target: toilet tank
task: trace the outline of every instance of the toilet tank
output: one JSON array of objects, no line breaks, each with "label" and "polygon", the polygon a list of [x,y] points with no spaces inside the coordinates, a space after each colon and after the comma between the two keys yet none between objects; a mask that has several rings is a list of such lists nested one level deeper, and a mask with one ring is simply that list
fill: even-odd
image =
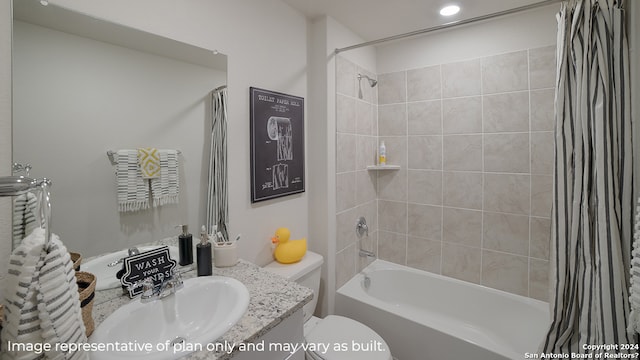
[{"label": "toilet tank", "polygon": [[321,266],[323,262],[323,257],[315,252],[307,251],[305,255],[299,262],[291,264],[282,264],[274,261],[266,265],[264,269],[273,273],[277,274],[308,288],[312,289],[314,293],[312,300],[303,307],[305,322],[313,315],[318,299],[321,275]]}]

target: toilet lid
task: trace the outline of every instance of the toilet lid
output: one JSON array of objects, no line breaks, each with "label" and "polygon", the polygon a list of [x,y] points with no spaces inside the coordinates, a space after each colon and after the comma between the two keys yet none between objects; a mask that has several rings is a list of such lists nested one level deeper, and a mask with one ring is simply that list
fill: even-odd
[{"label": "toilet lid", "polygon": [[[305,338],[310,350],[315,350],[320,357],[315,357],[330,360],[348,359],[351,360],[391,360],[390,352],[386,343],[375,331],[363,324],[351,319],[341,316],[329,315],[321,321],[318,324]],[[323,352],[328,344],[328,352]]]}]

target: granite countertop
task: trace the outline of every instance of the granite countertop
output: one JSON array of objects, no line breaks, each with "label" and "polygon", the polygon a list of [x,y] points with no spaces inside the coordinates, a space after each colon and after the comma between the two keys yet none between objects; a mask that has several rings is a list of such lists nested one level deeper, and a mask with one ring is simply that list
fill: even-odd
[{"label": "granite countertop", "polygon": [[[215,342],[233,344],[246,343],[255,341],[302,307],[312,299],[313,294],[312,290],[282,277],[271,273],[248,261],[239,260],[238,264],[232,267],[222,268],[213,267],[213,275],[235,278],[246,286],[250,295],[250,301],[246,313],[231,329]],[[121,306],[131,301],[140,301],[136,298],[132,300],[127,296],[119,296],[114,299],[93,306],[93,316],[96,328],[108,316]],[[226,359],[231,358],[235,351],[230,354],[223,350],[216,352],[203,351],[190,354],[182,358],[195,360],[206,359]],[[176,245],[177,237],[161,240],[150,245]],[[184,280],[197,276],[194,270],[183,272],[182,276]],[[114,289],[120,293],[121,289]]]}]

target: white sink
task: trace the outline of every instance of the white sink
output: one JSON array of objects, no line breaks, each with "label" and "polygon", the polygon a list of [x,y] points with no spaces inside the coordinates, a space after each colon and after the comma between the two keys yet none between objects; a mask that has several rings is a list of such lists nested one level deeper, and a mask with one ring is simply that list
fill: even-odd
[{"label": "white sink", "polygon": [[[88,341],[95,344],[132,343],[150,347],[151,351],[133,351],[95,352],[91,353],[91,360],[122,359],[151,359],[155,360],[176,359],[190,353],[198,343],[206,351],[206,344],[213,342],[225,333],[244,315],[249,303],[249,292],[241,282],[231,278],[219,276],[207,276],[184,280],[184,287],[172,295],[143,304],[138,298],[121,307],[105,319],[97,328]],[[184,339],[183,348],[168,346],[168,350],[162,351],[159,348],[178,338]]]},{"label": "white sink", "polygon": [[[115,288],[121,285],[120,280],[116,278],[117,272],[122,269],[122,263],[112,267],[108,267],[108,264],[128,256],[128,249],[119,251],[103,255],[89,261],[81,264],[81,271],[90,272],[96,276],[96,290],[103,290]],[[173,246],[169,246],[170,255],[172,259],[178,261],[179,257],[179,252],[177,247]],[[145,246],[138,248],[140,252],[144,252],[158,248],[159,246]]]}]

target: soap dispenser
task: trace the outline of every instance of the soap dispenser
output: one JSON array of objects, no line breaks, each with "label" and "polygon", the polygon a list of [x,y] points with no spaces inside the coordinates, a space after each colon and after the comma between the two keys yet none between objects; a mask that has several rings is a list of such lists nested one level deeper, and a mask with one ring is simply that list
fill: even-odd
[{"label": "soap dispenser", "polygon": [[192,234],[188,233],[188,225],[179,225],[182,229],[182,233],[179,237],[179,265],[184,266],[189,265],[193,263],[193,243]]},{"label": "soap dispenser", "polygon": [[197,276],[205,276],[212,275],[212,252],[211,243],[208,242],[208,236],[206,232],[206,229],[203,225],[200,235],[201,239],[200,243],[196,246],[197,258]]}]

